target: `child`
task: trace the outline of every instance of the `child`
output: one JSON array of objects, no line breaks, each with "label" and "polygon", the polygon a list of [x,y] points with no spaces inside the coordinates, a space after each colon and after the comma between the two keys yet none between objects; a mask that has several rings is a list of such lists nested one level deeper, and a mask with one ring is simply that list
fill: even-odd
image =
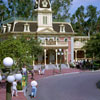
[{"label": "child", "polygon": [[31,83],[32,88],[31,91],[31,97],[35,98],[36,97],[37,89],[37,84],[38,86],[37,80],[36,82],[34,78]]},{"label": "child", "polygon": [[40,76],[41,72],[41,68],[38,69],[38,73]]},{"label": "child", "polygon": [[15,96],[19,96],[17,94],[17,82],[15,80],[12,84],[12,97],[13,97],[15,93]]}]

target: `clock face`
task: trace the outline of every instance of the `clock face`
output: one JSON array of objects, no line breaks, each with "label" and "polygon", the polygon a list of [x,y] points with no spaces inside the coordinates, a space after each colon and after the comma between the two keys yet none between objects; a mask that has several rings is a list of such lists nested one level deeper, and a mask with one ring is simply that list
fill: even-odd
[{"label": "clock face", "polygon": [[42,2],[42,6],[45,7],[47,7],[48,3],[46,0],[43,0]]},{"label": "clock face", "polygon": [[48,0],[41,0],[40,5],[41,8],[50,8],[50,5]]}]

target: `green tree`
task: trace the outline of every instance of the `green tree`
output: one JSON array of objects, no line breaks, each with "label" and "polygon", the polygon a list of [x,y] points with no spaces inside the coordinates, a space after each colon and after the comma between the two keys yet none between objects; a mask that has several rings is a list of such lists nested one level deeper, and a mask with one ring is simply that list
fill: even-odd
[{"label": "green tree", "polygon": [[96,29],[97,17],[98,14],[97,7],[93,6],[94,5],[89,5],[87,8],[86,19],[87,17],[86,27],[87,25],[86,29],[88,29],[86,31],[90,34],[96,33]]},{"label": "green tree", "polygon": [[96,28],[97,32],[100,32],[100,15],[97,20],[97,23]]},{"label": "green tree", "polygon": [[97,59],[100,59],[100,33],[96,33],[98,34],[93,34],[95,35],[91,36],[90,40],[88,40],[88,41],[84,47],[83,47],[87,52],[87,56],[92,58],[93,57]]},{"label": "green tree", "polygon": [[85,24],[85,19],[84,6],[80,6],[76,11],[75,14],[72,15],[71,19],[71,23],[73,27],[76,32],[81,33],[83,34],[84,32],[84,24],[85,26],[84,22]]},{"label": "green tree", "polygon": [[28,18],[32,17],[33,12],[33,8],[34,4],[33,5],[33,0],[8,0],[8,7],[10,14],[10,16],[15,16],[19,17]]},{"label": "green tree", "polygon": [[[37,59],[38,55],[41,55],[39,54],[43,53],[43,47],[40,46],[40,42],[32,37],[30,36],[23,36],[21,37],[20,37],[22,44],[23,42],[26,46],[26,44],[29,46],[27,52],[27,56],[28,54],[30,58],[31,57],[32,60],[30,60],[32,65],[32,61]],[[26,40],[27,40],[27,41],[26,42]]]},{"label": "green tree", "polygon": [[72,16],[71,19],[71,23],[73,27],[75,32],[87,35],[89,34],[93,34],[97,32],[97,16],[99,15],[99,11],[96,10],[98,9],[94,6],[93,5],[89,5],[86,10],[86,14],[85,11],[84,6],[80,6]]},{"label": "green tree", "polygon": [[[8,3],[6,7],[5,5],[7,4],[4,4],[5,8],[9,11],[4,15],[8,14],[6,15],[11,17],[14,16],[26,18],[32,18],[34,13],[34,4],[35,0],[8,0]],[[71,3],[73,0],[51,0],[51,3],[53,11],[53,18],[59,19],[63,19],[66,20],[64,19],[69,18],[69,14],[70,16],[69,11],[68,13]],[[2,0],[1,0],[2,2],[4,1]]]},{"label": "green tree", "polygon": [[[32,39],[26,40],[30,37],[21,37],[23,36],[19,37],[15,39],[12,37],[9,38],[5,40],[1,41],[0,46],[0,59],[1,57],[0,61],[2,64],[2,62],[5,57],[12,57],[16,63],[16,64],[18,67],[22,67],[22,66],[24,63],[30,65],[28,64],[32,64],[33,59],[32,56],[34,55],[38,56],[38,53],[39,55],[42,51],[42,50],[38,41],[37,42],[34,40],[30,40]],[[32,50],[33,48],[33,52]]]},{"label": "green tree", "polygon": [[26,54],[27,47],[25,46],[23,45],[25,44],[20,43],[22,42],[17,39],[15,39],[11,37],[5,40],[0,43],[0,56],[1,60],[0,58],[1,62],[0,60],[1,63],[5,57],[12,57],[16,62],[18,64],[20,60],[20,56],[21,58],[25,56]]},{"label": "green tree", "polygon": [[70,15],[69,12],[68,13],[71,3],[73,0],[51,0],[51,4],[53,12],[53,18],[61,19],[65,19],[64,20],[68,18],[69,18]]},{"label": "green tree", "polygon": [[8,10],[3,0],[0,0],[0,25],[1,27],[1,22],[6,19],[8,18]]}]

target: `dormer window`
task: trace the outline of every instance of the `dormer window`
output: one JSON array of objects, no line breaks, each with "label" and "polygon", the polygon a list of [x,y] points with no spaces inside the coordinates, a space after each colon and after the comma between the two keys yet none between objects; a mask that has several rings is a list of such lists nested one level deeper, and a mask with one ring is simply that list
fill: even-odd
[{"label": "dormer window", "polygon": [[11,24],[7,24],[8,32],[10,32],[11,28]]},{"label": "dormer window", "polygon": [[43,16],[43,24],[47,24],[47,16]]},{"label": "dormer window", "polygon": [[25,23],[27,24],[24,24],[24,32],[30,32],[30,28],[29,24]]},{"label": "dormer window", "polygon": [[2,32],[5,33],[6,31],[6,26],[4,24],[2,27]]},{"label": "dormer window", "polygon": [[65,25],[61,24],[63,25],[60,25],[60,32],[63,32],[64,34],[65,30]]}]

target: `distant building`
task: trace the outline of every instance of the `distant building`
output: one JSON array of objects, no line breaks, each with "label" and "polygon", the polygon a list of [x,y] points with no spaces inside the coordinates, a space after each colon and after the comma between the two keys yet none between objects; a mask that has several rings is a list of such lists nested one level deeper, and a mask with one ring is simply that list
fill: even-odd
[{"label": "distant building", "polygon": [[37,37],[38,39],[42,41],[41,46],[45,47],[44,48],[44,53],[38,57],[38,60],[34,63],[40,64],[38,63],[50,64],[59,64],[60,62],[60,57],[62,60],[61,62],[67,64],[71,61],[71,62],[86,58],[85,54],[85,50],[82,49],[82,48],[85,43],[89,38],[88,36],[75,36],[75,33],[70,23],[61,21],[56,21],[52,19],[52,12],[51,5],[49,0],[36,0],[35,9],[35,13],[32,20],[23,19],[19,18],[15,18],[15,17],[10,19],[3,22],[2,28],[2,32],[0,33],[2,36],[7,35],[13,35],[14,37],[22,35],[29,35],[27,34],[34,36],[32,37]]}]

